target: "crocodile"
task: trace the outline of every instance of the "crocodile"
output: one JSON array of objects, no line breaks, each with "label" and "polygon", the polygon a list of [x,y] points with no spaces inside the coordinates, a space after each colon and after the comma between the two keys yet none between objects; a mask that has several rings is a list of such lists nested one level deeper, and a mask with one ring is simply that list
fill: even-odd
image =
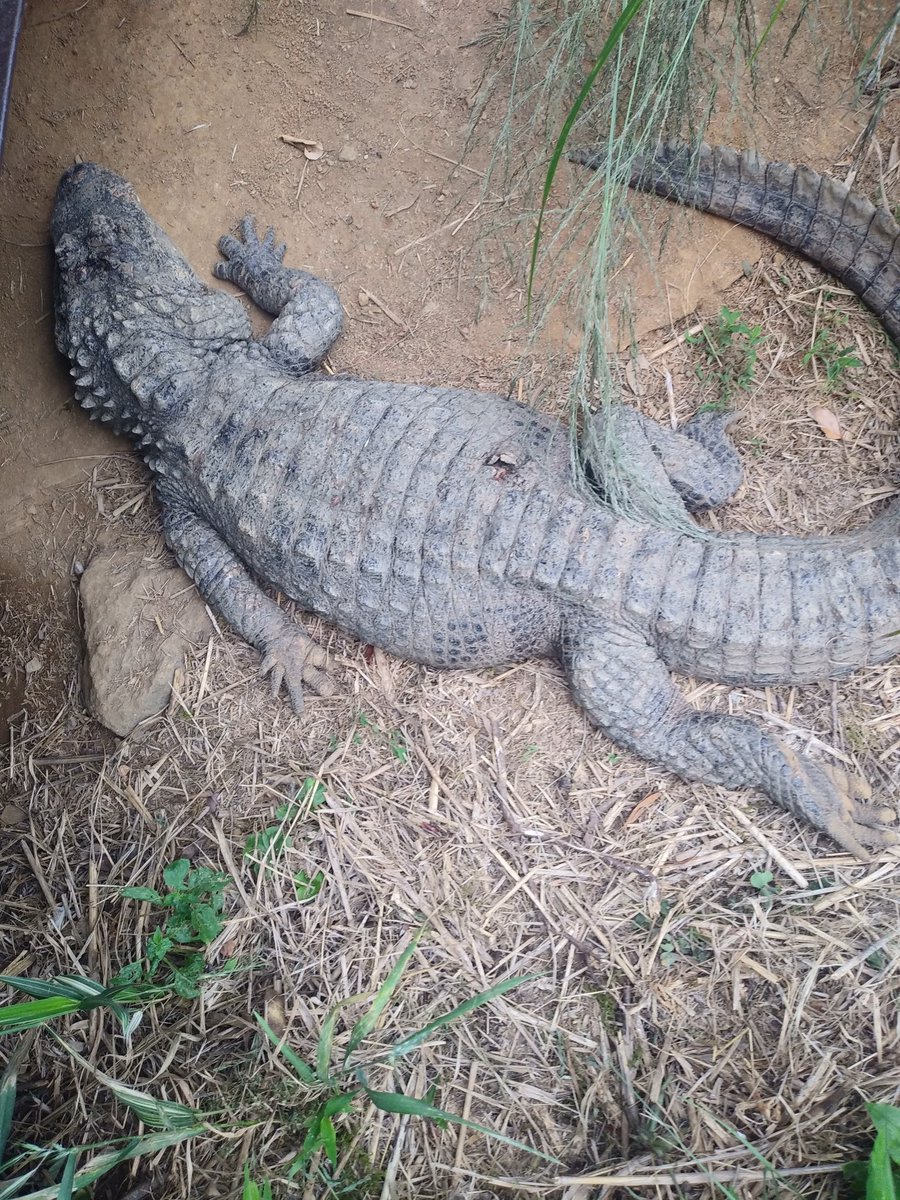
[{"label": "crocodile", "polygon": [[[587,419],[612,421],[645,479],[634,495],[636,514],[624,516],[604,501],[601,476],[591,491],[577,484],[566,426],[513,399],[461,389],[331,376],[321,364],[344,324],[336,290],[313,274],[284,265],[285,248],[248,218],[220,240],[215,276],[236,285],[274,320],[265,336],[254,338],[241,300],[201,280],[119,174],[87,161],[68,168],[59,183],[52,219],[57,348],[70,359],[77,401],[91,416],[131,439],[152,474],[166,541],[207,602],[262,656],[261,671],[301,709],[305,684],[324,696],[334,691],[325,650],[270,596],[273,589],[368,644],[435,668],[478,668],[543,657],[559,661],[574,699],[613,741],[687,780],[758,790],[860,858],[898,842],[892,807],[875,802],[862,776],[793,748],[754,719],[690,706],[669,674],[747,685],[817,682],[893,656],[900,626],[900,507],[896,503],[862,529],[833,536],[696,535],[640,513],[646,497],[691,513],[725,502],[740,481],[736,455],[719,415],[698,415],[676,432],[658,426],[621,404]],[[637,164],[633,184],[751,226],[819,262],[861,296],[895,339],[900,329],[900,230],[888,213],[815,171],[729,150],[662,146]],[[603,166],[601,150],[579,155],[586,166]]]}]

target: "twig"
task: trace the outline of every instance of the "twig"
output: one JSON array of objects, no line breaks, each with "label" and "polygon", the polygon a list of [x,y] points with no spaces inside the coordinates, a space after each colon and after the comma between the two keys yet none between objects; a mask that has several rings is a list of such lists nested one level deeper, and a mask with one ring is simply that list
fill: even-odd
[{"label": "twig", "polygon": [[167,33],[167,36],[172,43],[189,64],[195,69],[196,65],[174,38],[172,35]]},{"label": "twig", "polygon": [[674,1185],[699,1185],[711,1183],[750,1183],[770,1181],[777,1178],[841,1173],[844,1168],[841,1164],[832,1163],[818,1165],[776,1169],[746,1168],[730,1168],[712,1171],[664,1171],[642,1174],[591,1174],[580,1176],[561,1176],[556,1179],[557,1186],[571,1185],[619,1187]]},{"label": "twig", "polygon": [[355,17],[366,19],[400,28],[414,32],[418,32],[417,28],[390,18],[372,13],[348,8],[345,10],[346,14]]},{"label": "twig", "polygon": [[688,337],[695,336],[703,329],[703,323],[698,323],[685,330],[674,338],[646,356],[647,360],[651,362],[664,355],[685,341]]},{"label": "twig", "polygon": [[434,157],[448,164],[469,172],[481,178],[484,178],[484,172],[478,170],[460,161],[452,159],[430,149],[411,143],[413,147],[421,152]]},{"label": "twig", "polygon": [[729,809],[735,818],[750,834],[791,879],[802,889],[806,890],[809,886],[808,881],[747,817],[742,811],[733,804],[729,804]]},{"label": "twig", "polygon": [[394,323],[405,330],[409,328],[406,322],[398,316],[381,300],[366,288],[360,288],[360,294],[363,295]]}]

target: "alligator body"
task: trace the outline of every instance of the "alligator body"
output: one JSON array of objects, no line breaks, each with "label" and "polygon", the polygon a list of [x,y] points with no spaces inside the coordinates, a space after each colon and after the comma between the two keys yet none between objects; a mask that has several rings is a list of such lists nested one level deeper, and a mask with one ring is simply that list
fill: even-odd
[{"label": "alligator body", "polygon": [[[87,162],[67,170],[58,190],[51,229],[56,255],[56,340],[70,360],[80,405],[133,440],[153,473],[167,542],[206,600],[263,656],[262,667],[300,708],[304,682],[323,694],[332,689],[324,653],[262,590],[275,588],[366,642],[432,667],[480,667],[545,655],[560,660],[575,698],[610,738],[687,779],[761,790],[856,854],[895,842],[891,810],[869,803],[864,782],[827,763],[797,753],[749,719],[691,709],[669,672],[743,684],[799,683],[836,676],[893,655],[900,621],[900,510],[895,506],[863,530],[838,536],[801,538],[733,533],[700,538],[646,520],[623,518],[572,482],[567,430],[521,403],[471,391],[330,377],[316,369],[342,328],[342,309],[334,290],[311,274],[285,267],[271,231],[261,241],[247,218],[238,237],[224,236],[216,276],[234,282],[275,319],[267,336],[253,341],[245,311],[236,299],[203,283],[144,210],[126,180]],[[900,270],[894,248],[900,233],[888,215],[804,168],[767,164],[755,155],[702,150],[699,179],[686,172],[687,153],[663,146],[633,182],[761,229],[824,264],[856,290],[896,334],[900,311]],[[621,407],[612,413],[657,502],[695,509],[723,502],[740,481],[737,460],[717,417],[698,417],[674,434]]]}]

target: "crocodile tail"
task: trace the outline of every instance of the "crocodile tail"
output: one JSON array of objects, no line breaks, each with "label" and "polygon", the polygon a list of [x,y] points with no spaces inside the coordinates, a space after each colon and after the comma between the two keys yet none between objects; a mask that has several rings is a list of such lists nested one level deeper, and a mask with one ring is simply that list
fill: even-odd
[{"label": "crocodile tail", "polygon": [[[767,235],[806,256],[851,289],[874,312],[895,344],[900,345],[900,228],[891,214],[841,183],[804,166],[768,161],[754,151],[737,152],[727,147],[702,146],[695,152],[682,144],[660,142],[654,151],[634,159],[629,185],[730,220]],[[601,146],[571,151],[569,160],[599,171],[607,166],[606,148]]]}]

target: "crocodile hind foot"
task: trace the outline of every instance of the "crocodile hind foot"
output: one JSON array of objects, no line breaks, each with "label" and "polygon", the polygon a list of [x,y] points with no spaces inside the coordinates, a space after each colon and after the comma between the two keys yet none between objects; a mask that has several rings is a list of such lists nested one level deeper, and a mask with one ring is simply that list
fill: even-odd
[{"label": "crocodile hind foot", "polygon": [[326,651],[297,626],[290,624],[280,628],[275,635],[266,640],[261,670],[262,675],[271,674],[272,697],[277,697],[283,681],[287,689],[295,713],[300,714],[304,705],[304,684],[312,688],[318,695],[327,697],[334,693],[334,685],[327,672],[329,661]]},{"label": "crocodile hind foot", "polygon": [[868,848],[885,849],[900,843],[899,835],[891,826],[897,818],[890,807],[867,804],[869,793],[864,780],[840,768],[797,753],[751,719],[724,714],[696,711],[687,705],[654,648],[629,628],[600,626],[584,621],[565,633],[563,659],[573,694],[597,725],[615,741],[684,778],[732,788],[753,787],[767,794],[779,805],[833,838],[842,848],[865,860]]},{"label": "crocodile hind foot", "polygon": [[582,451],[593,482],[600,492],[627,512],[655,524],[671,524],[684,515],[719,507],[732,497],[742,482],[742,464],[727,430],[737,417],[733,412],[701,411],[677,430],[671,430],[626,405],[614,401],[591,415],[582,440]]},{"label": "crocodile hind foot", "polygon": [[276,317],[267,335],[260,340],[282,368],[294,375],[302,375],[314,369],[324,357],[342,331],[344,314],[338,295],[329,284],[308,272],[284,266],[282,262],[286,248],[283,243],[276,245],[274,230],[270,227],[262,239],[257,234],[253,217],[246,215],[239,224],[240,237],[225,235],[219,240],[218,247],[224,259],[213,267],[215,277],[234,283],[243,289],[260,308]]},{"label": "crocodile hind foot", "polygon": [[896,821],[896,815],[890,806],[871,804],[871,790],[864,778],[837,765],[813,760],[792,751],[782,743],[781,750],[790,773],[786,780],[790,793],[784,802],[785,806],[831,836],[842,848],[863,859],[868,858],[867,849],[881,850],[900,843],[897,831],[891,827]]}]

